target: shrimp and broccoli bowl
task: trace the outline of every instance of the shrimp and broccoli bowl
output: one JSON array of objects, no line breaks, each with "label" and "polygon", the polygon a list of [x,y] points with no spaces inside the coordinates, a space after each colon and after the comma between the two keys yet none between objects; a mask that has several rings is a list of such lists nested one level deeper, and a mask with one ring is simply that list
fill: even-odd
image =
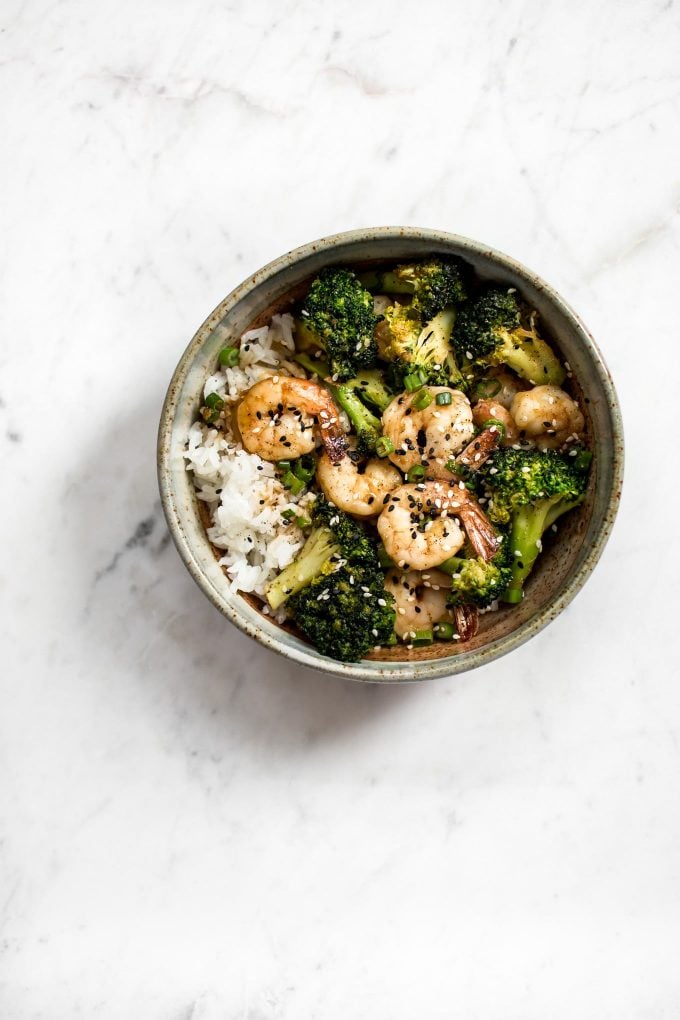
[{"label": "shrimp and broccoli bowl", "polygon": [[518,613],[543,556],[559,557],[560,528],[581,511],[594,468],[583,394],[556,342],[518,288],[480,275],[462,258],[435,253],[409,261],[328,265],[240,336],[224,333],[202,390],[199,410],[187,433],[184,453],[205,529],[230,593],[242,595],[266,617],[301,637],[322,655],[342,662],[414,656],[426,647],[453,656],[474,642],[489,615]]}]

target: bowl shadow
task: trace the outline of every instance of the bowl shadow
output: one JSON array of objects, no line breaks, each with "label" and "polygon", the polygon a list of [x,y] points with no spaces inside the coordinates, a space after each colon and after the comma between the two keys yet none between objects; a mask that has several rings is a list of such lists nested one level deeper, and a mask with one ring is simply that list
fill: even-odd
[{"label": "bowl shadow", "polygon": [[[119,410],[109,408],[114,424],[94,425],[89,444],[65,495],[69,518],[68,541],[63,545],[64,571],[70,576],[73,600],[81,609],[80,639],[86,646],[87,659],[93,663],[92,681],[124,688],[134,711],[144,712],[155,727],[168,727],[187,748],[207,742],[215,754],[225,742],[257,745],[267,753],[312,752],[317,745],[342,740],[413,698],[419,685],[384,685],[357,682],[313,670],[271,652],[240,632],[213,607],[191,579],[174,548],[163,517],[156,482],[155,439],[163,393],[156,389],[129,397]],[[104,474],[102,451],[106,451]]]}]

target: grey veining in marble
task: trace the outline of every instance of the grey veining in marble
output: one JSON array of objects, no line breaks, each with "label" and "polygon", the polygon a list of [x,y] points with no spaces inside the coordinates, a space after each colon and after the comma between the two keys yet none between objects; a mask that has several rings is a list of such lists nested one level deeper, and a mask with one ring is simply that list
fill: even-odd
[{"label": "grey veining in marble", "polygon": [[[680,541],[672,495],[678,490],[666,444],[675,437],[678,343],[680,12],[674,3],[423,3],[173,2],[7,0],[2,11],[2,299],[0,303],[1,595],[0,828],[0,1015],[5,1019],[377,1020],[451,1020],[672,1020],[680,1010],[680,695],[676,580]],[[378,689],[325,678],[278,659],[227,625],[196,589],[167,540],[155,480],[155,433],[164,390],[181,350],[209,310],[250,271],[306,240],[357,226],[400,222],[436,227],[481,239],[517,257],[557,287],[590,325],[616,379],[627,429],[627,486],[614,534],[587,588],[549,629],[507,658],[471,674],[414,688]]]}]

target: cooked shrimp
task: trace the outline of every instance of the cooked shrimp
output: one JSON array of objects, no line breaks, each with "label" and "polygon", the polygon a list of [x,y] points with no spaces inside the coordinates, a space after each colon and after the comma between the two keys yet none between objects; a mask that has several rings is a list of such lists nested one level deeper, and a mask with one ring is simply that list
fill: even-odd
[{"label": "cooked shrimp", "polygon": [[436,566],[457,552],[464,544],[466,535],[476,554],[488,561],[498,549],[498,538],[486,515],[462,484],[433,480],[421,483],[403,485],[385,498],[385,505],[377,523],[378,531],[388,554],[399,566],[422,570]]},{"label": "cooked shrimp", "polygon": [[411,570],[404,572],[393,569],[386,574],[384,588],[394,596],[396,608],[395,629],[397,636],[406,641],[415,638],[418,631],[431,629],[437,624],[445,621],[454,623],[456,640],[467,641],[477,633],[480,618],[477,609],[472,606],[461,606],[449,607],[446,602],[451,584],[451,577],[441,571],[431,570],[424,572]]},{"label": "cooked shrimp", "polygon": [[566,393],[558,387],[551,385],[541,385],[517,394],[512,402],[511,413],[518,429],[542,450],[559,448],[571,437],[580,438],[585,424],[583,415],[577,403]]},{"label": "cooked shrimp", "polygon": [[315,381],[290,376],[275,376],[258,381],[243,395],[237,410],[237,421],[244,448],[268,461],[297,458],[311,452],[315,446],[315,433],[318,426],[320,438],[331,461],[335,464],[344,457],[346,450],[346,439],[340,422],[338,410],[328,390]]},{"label": "cooked shrimp", "polygon": [[328,499],[342,510],[355,516],[368,517],[377,515],[383,509],[383,500],[386,495],[402,484],[401,474],[392,464],[378,458],[371,458],[363,463],[356,463],[350,455],[334,464],[325,452],[318,459],[316,475],[318,483]]},{"label": "cooked shrimp", "polygon": [[456,467],[460,466],[474,473],[480,469],[492,453],[501,445],[502,437],[502,429],[493,423],[482,430],[458,455],[453,462]]},{"label": "cooked shrimp", "polygon": [[[471,408],[467,397],[459,391],[440,386],[426,386],[413,393],[404,393],[390,403],[383,414],[383,431],[394,446],[394,451],[389,454],[390,459],[404,473],[417,464],[425,464],[429,475],[451,477],[445,467],[448,460],[462,449],[474,433]],[[413,405],[428,392],[432,398],[431,403],[421,411]],[[445,392],[451,396],[451,403],[443,405],[436,404],[436,396]]]},{"label": "cooked shrimp", "polygon": [[505,406],[494,399],[481,399],[473,406],[472,411],[473,422],[477,427],[481,427],[490,419],[496,419],[504,425],[504,436],[502,440],[502,445],[512,445],[519,440],[519,432],[512,416]]},{"label": "cooked shrimp", "polygon": [[[489,398],[509,410],[516,394],[525,390],[528,384],[506,369],[498,367],[490,370],[483,380],[479,383],[477,388],[481,399]],[[486,388],[484,383],[489,383]]]},{"label": "cooked shrimp", "polygon": [[451,585],[451,577],[437,570],[426,571],[425,574],[415,570],[401,571],[392,568],[385,576],[385,589],[394,596],[396,607],[395,631],[400,638],[406,640],[415,637],[416,631],[430,629],[437,623],[444,621],[452,621],[454,615],[446,603],[448,591]]}]

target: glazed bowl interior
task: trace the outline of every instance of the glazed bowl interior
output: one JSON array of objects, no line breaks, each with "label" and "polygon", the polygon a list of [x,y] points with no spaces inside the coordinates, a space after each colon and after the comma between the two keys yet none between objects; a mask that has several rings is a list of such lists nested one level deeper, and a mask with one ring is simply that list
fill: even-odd
[{"label": "glazed bowl interior", "polygon": [[[549,286],[513,260],[474,241],[435,231],[397,227],[371,229],[338,235],[303,246],[258,271],[231,293],[202,325],[182,357],[171,382],[163,409],[159,434],[158,465],[162,501],[172,537],[192,576],[216,607],[236,625],[264,645],[302,663],[321,670],[366,681],[387,682],[419,680],[465,671],[506,653],[539,631],[567,605],[593,570],[611,529],[619,501],[623,461],[623,438],[617,400],[611,379],[593,340],[576,315]],[[205,380],[214,370],[219,349],[251,327],[266,323],[273,313],[288,310],[314,276],[327,265],[359,266],[416,259],[434,253],[458,256],[467,262],[480,280],[494,280],[517,288],[528,303],[539,312],[542,331],[569,365],[571,389],[586,417],[587,441],[595,455],[585,504],[562,519],[557,535],[549,541],[528,582],[523,603],[482,615],[478,635],[468,643],[440,642],[410,651],[403,645],[373,653],[359,663],[340,663],[323,656],[289,627],[281,627],[259,611],[257,599],[229,592],[224,573],[208,540],[192,481],[182,456],[190,426],[197,416]]]}]

